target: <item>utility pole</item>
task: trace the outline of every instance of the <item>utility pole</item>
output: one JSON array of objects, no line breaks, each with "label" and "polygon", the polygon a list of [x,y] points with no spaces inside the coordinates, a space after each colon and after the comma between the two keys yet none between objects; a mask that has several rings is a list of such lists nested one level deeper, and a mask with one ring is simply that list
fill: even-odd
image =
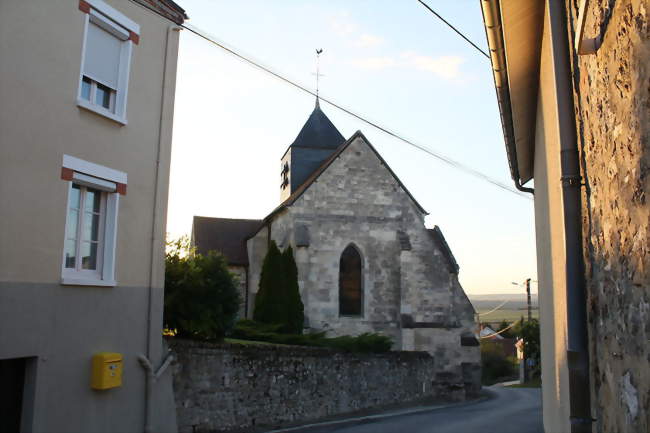
[{"label": "utility pole", "polygon": [[528,317],[528,322],[530,323],[532,319],[531,304],[531,293],[530,286],[531,280],[529,277],[525,282],[527,295],[527,299]]}]

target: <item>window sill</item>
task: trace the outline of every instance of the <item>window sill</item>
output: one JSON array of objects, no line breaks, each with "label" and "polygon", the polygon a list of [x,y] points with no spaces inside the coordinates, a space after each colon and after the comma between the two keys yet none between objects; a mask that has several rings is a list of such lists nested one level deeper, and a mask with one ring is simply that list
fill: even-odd
[{"label": "window sill", "polygon": [[117,281],[110,281],[93,279],[89,279],[69,277],[63,277],[61,280],[61,284],[64,285],[88,286],[105,287],[113,287],[117,286]]},{"label": "window sill", "polygon": [[77,98],[77,104],[79,107],[95,113],[108,118],[122,125],[127,125],[127,120],[125,117],[119,116],[107,110],[102,107],[95,105],[83,99]]},{"label": "window sill", "polygon": [[364,319],[364,316],[362,315],[341,314],[340,314],[339,313],[339,318],[342,319]]}]

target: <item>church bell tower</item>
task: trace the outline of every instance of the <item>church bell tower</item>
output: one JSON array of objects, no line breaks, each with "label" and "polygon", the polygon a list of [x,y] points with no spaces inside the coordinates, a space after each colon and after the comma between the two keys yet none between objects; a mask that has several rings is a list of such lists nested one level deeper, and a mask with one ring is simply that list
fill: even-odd
[{"label": "church bell tower", "polygon": [[285,200],[302,185],[319,166],[332,155],[336,148],[346,140],[321,109],[317,97],[315,107],[293,143],[289,147],[281,159],[281,201]]}]

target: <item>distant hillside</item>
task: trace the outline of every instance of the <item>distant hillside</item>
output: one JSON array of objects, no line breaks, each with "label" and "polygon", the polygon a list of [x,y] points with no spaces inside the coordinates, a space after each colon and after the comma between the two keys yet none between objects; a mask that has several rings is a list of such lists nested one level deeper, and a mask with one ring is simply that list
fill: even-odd
[{"label": "distant hillside", "polygon": [[[505,293],[503,294],[468,295],[475,309],[479,314],[486,313],[495,308],[505,301],[507,301],[499,310],[481,317],[481,322],[499,322],[503,320],[513,321],[526,314],[527,306],[526,293]],[[538,317],[538,299],[537,294],[531,294],[532,313],[534,317]]]}]

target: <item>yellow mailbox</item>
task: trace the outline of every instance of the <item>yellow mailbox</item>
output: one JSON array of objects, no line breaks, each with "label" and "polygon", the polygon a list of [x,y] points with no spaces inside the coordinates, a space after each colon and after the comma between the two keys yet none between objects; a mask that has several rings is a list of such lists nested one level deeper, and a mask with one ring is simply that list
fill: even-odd
[{"label": "yellow mailbox", "polygon": [[92,359],[91,388],[99,390],[103,390],[121,386],[122,384],[122,378],[123,358],[121,354],[118,353],[102,352],[94,355]]}]

